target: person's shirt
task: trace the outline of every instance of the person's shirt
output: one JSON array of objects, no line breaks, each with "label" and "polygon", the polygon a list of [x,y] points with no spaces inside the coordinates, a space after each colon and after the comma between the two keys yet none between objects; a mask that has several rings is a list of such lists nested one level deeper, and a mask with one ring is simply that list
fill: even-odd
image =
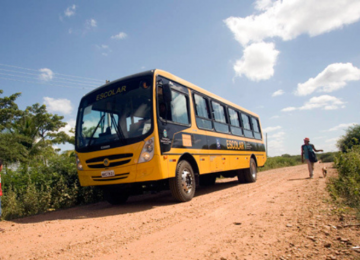
[{"label": "person's shirt", "polygon": [[313,145],[309,143],[308,145],[302,145],[302,148],[305,159],[309,159],[309,152],[312,152],[313,150]]}]

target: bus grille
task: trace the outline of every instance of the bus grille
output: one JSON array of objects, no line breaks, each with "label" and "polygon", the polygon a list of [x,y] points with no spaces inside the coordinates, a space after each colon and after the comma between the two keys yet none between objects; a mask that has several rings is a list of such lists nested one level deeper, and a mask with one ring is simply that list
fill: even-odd
[{"label": "bus grille", "polygon": [[[90,168],[94,168],[98,169],[102,168],[113,167],[122,165],[126,164],[130,162],[133,155],[134,154],[131,153],[127,154],[120,154],[105,156],[98,157],[86,160],[87,166]],[[108,159],[109,163],[109,165],[105,166],[104,164],[104,160],[107,159]],[[127,160],[117,161],[120,159],[124,159],[127,158]]]},{"label": "bus grille", "polygon": [[116,174],[115,176],[111,177],[106,177],[104,178],[100,176],[92,176],[93,181],[113,181],[122,179],[126,179],[128,177],[129,173],[124,173],[120,174]]},{"label": "bus grille", "polygon": [[89,168],[100,168],[113,167],[118,166],[129,163],[132,160],[125,160],[123,161],[113,162],[108,165],[110,166],[104,166],[104,164],[103,163],[99,164],[96,164],[88,165]]}]

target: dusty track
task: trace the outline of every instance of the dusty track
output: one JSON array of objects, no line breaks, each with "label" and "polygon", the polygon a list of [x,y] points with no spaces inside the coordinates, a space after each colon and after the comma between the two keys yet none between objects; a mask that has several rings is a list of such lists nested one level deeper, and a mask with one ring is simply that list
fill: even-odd
[{"label": "dusty track", "polygon": [[[313,179],[308,179],[306,165],[279,169],[259,173],[258,180],[255,184],[238,185],[236,178],[219,181],[212,187],[199,189],[194,199],[187,203],[176,203],[168,192],[131,198],[127,204],[122,206],[112,206],[106,202],[49,213],[8,222],[0,222],[0,227],[6,230],[0,234],[0,259],[189,259],[356,259],[360,254],[350,250],[351,246],[360,245],[359,227],[339,229],[335,227],[339,224],[338,217],[330,213],[330,205],[323,201],[328,198],[325,188],[327,179],[323,178],[318,165]],[[329,169],[329,175],[334,175],[336,171]]]}]

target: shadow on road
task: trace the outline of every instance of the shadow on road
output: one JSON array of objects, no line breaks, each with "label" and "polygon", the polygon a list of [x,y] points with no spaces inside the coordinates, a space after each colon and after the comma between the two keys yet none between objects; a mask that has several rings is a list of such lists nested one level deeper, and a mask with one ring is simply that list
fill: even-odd
[{"label": "shadow on road", "polygon": [[307,178],[302,178],[288,179],[288,181],[293,181],[306,180],[311,180],[311,178],[309,177],[305,177]]},{"label": "shadow on road", "polygon": [[[310,177],[306,177],[304,178],[300,178],[292,179],[288,179],[288,181],[292,181],[305,180],[311,180],[311,178]],[[312,179],[320,178],[318,179],[326,178],[322,176],[318,176],[320,177],[315,177]]]},{"label": "shadow on road", "polygon": [[[16,223],[35,223],[48,221],[72,219],[100,218],[105,217],[139,212],[149,210],[153,208],[170,206],[179,203],[173,199],[170,191],[162,191],[156,194],[146,194],[130,197],[126,204],[114,206],[105,201],[97,203],[65,209],[55,211],[13,220]],[[233,179],[230,179],[226,182],[222,180],[214,185],[207,187],[197,187],[195,198],[204,195],[239,185],[238,181],[234,181]]]}]

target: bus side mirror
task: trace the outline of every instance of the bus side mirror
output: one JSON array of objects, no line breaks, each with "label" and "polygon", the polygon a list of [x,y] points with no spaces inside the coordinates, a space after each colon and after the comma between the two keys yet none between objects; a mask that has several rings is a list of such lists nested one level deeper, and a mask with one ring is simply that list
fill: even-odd
[{"label": "bus side mirror", "polygon": [[167,84],[166,84],[162,86],[163,90],[163,96],[164,100],[166,103],[170,103],[172,99],[171,96],[171,90],[169,85]]}]

